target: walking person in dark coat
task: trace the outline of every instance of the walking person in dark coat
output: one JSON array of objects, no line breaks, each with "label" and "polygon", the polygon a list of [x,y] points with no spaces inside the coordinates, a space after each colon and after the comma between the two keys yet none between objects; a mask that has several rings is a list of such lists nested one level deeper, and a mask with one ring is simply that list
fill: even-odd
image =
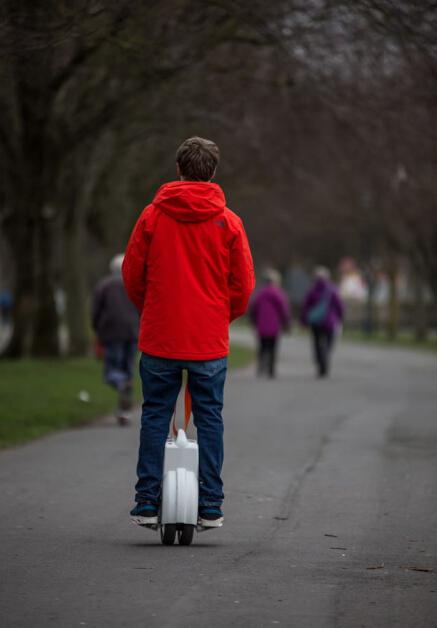
[{"label": "walking person in dark coat", "polygon": [[119,396],[116,417],[121,425],[128,425],[130,418],[130,413],[133,403],[133,364],[136,354],[139,320],[138,312],[126,294],[121,273],[121,268],[124,256],[118,254],[111,262],[110,266],[111,274],[100,281],[94,290],[92,309],[92,323],[99,342],[104,348],[104,377],[106,382],[117,391]]},{"label": "walking person in dark coat", "polygon": [[270,269],[264,272],[264,285],[254,295],[250,308],[250,318],[258,336],[258,376],[267,373],[272,379],[275,375],[278,340],[281,333],[289,328],[291,320],[290,309],[287,294],[280,288],[280,275],[276,270]]},{"label": "walking person in dark coat", "polygon": [[314,357],[319,377],[325,377],[329,374],[331,355],[336,332],[342,324],[344,313],[344,307],[335,286],[330,280],[330,271],[324,267],[318,267],[315,272],[315,281],[305,298],[301,313],[301,322],[310,328],[313,340]]}]

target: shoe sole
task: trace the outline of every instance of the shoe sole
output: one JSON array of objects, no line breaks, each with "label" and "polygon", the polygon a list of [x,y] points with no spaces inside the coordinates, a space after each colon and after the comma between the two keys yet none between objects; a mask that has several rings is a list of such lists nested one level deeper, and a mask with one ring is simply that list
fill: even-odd
[{"label": "shoe sole", "polygon": [[224,518],[222,516],[221,518],[214,520],[210,520],[199,518],[198,521],[198,525],[204,528],[217,528],[222,527],[224,522]]},{"label": "shoe sole", "polygon": [[[158,516],[152,517],[135,516],[131,516],[131,519],[134,524],[141,526],[158,526]],[[203,528],[217,528],[222,527],[224,522],[224,518],[223,517],[216,520],[208,520],[199,518],[198,525]]]},{"label": "shoe sole", "polygon": [[158,524],[158,516],[151,517],[135,516],[131,516],[131,518],[132,522],[136,524],[141,526],[156,525]]}]

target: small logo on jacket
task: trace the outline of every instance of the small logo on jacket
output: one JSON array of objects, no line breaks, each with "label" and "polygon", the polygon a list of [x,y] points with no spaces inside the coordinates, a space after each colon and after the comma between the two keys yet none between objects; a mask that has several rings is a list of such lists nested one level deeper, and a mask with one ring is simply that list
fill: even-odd
[{"label": "small logo on jacket", "polygon": [[219,227],[224,228],[225,224],[225,222],[222,218],[221,220],[216,220],[215,222]]}]

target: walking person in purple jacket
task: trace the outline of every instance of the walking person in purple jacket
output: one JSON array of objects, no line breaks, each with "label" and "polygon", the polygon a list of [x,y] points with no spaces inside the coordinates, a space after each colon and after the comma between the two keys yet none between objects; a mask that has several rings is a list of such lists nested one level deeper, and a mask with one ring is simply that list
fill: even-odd
[{"label": "walking person in purple jacket", "polygon": [[329,374],[331,354],[334,342],[335,333],[342,323],[344,315],[344,307],[335,286],[330,280],[330,271],[324,267],[318,267],[315,272],[315,281],[305,298],[301,313],[301,322],[310,328],[313,340],[314,357],[319,377],[325,377]]},{"label": "walking person in purple jacket", "polygon": [[275,375],[278,340],[282,331],[289,329],[291,321],[290,308],[287,295],[280,287],[280,274],[275,270],[271,269],[264,272],[264,285],[255,293],[250,306],[250,319],[256,330],[258,338],[258,376],[267,373],[272,379]]}]

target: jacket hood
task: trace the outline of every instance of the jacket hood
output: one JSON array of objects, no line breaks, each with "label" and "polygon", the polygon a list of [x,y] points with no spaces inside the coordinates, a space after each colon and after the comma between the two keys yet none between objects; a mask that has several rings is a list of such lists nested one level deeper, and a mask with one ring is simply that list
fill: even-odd
[{"label": "jacket hood", "polygon": [[314,295],[318,298],[318,297],[323,295],[328,292],[333,292],[335,289],[334,285],[330,281],[326,279],[321,278],[317,278],[315,282],[312,287],[312,291]]},{"label": "jacket hood", "polygon": [[223,213],[225,206],[225,199],[224,194],[219,185],[209,182],[185,181],[174,181],[161,186],[157,192],[153,201],[153,205],[167,215],[178,221],[185,222],[201,222]]}]

